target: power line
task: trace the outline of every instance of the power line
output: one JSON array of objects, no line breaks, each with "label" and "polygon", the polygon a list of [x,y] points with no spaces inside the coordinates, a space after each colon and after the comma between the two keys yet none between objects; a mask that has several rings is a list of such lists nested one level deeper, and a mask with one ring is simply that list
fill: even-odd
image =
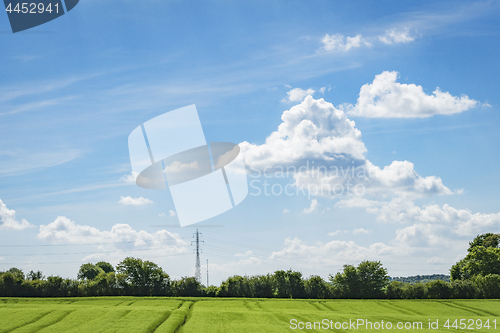
[{"label": "power line", "polygon": [[[128,244],[135,243],[135,241],[124,241],[122,242],[112,242],[104,243],[106,242],[94,243],[82,243],[60,244],[41,244],[37,245],[31,244],[22,245],[16,244],[0,245],[0,247],[6,247],[4,248],[15,247],[52,247],[73,246],[82,246],[103,245],[125,244]],[[163,242],[172,242],[177,241],[177,239],[174,239],[170,240],[166,240]],[[191,237],[185,237],[183,238],[177,238],[180,239],[191,239]]]},{"label": "power line", "polygon": [[[80,264],[83,262],[81,261],[67,261],[63,262],[35,262],[37,263],[31,262],[27,262],[21,263],[17,262],[13,263],[5,262],[6,263],[2,262],[0,264],[5,265],[40,265],[61,264]],[[163,255],[155,256],[148,256],[148,260],[150,258],[156,258],[173,257],[177,256],[190,255],[190,253],[184,253],[182,254]]]},{"label": "power line", "polygon": [[137,249],[118,249],[110,251],[103,251],[81,252],[69,252],[63,253],[59,252],[55,253],[35,253],[13,254],[0,254],[0,256],[10,257],[15,256],[41,256],[64,255],[74,255],[97,254],[103,254],[119,252],[124,252],[147,251],[167,249],[170,247],[157,247],[159,248]]}]

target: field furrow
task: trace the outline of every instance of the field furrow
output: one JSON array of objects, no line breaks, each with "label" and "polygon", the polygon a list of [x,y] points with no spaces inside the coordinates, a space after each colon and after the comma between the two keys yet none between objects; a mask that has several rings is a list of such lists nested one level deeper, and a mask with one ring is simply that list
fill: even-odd
[{"label": "field furrow", "polygon": [[[30,332],[58,332],[81,333],[85,332],[156,333],[193,333],[197,332],[212,333],[235,332],[240,333],[309,331],[313,332],[336,331],[344,332],[352,329],[351,324],[361,321],[367,324],[358,330],[379,333],[380,329],[370,327],[381,322],[392,325],[392,331],[397,332],[396,325],[422,325],[421,332],[449,332],[444,323],[462,319],[475,325],[480,322],[490,325],[490,329],[483,328],[481,332],[495,332],[496,318],[500,317],[500,300],[306,300],[276,299],[216,298],[207,298],[115,297],[96,298],[50,299],[3,299],[0,303],[0,333],[7,332],[21,333]],[[439,322],[439,328],[430,330],[428,326],[432,322]]]}]

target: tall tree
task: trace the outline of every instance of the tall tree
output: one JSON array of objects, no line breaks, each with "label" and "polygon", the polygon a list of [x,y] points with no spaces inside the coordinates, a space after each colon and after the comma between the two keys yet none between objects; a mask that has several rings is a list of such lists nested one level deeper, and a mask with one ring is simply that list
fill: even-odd
[{"label": "tall tree", "polygon": [[107,262],[101,261],[97,263],[94,265],[100,268],[106,273],[115,272],[115,270],[113,266],[109,263]]},{"label": "tall tree", "polygon": [[32,269],[27,275],[27,279],[31,281],[42,280],[44,279],[44,277],[41,271],[34,272]]},{"label": "tall tree", "polygon": [[500,234],[487,233],[476,236],[476,237],[473,241],[469,243],[468,253],[469,252],[471,252],[474,248],[479,247],[490,248],[488,247],[497,248],[499,247],[500,239]]},{"label": "tall tree", "polygon": [[500,234],[487,233],[486,234],[478,235],[473,241],[469,243],[468,253],[466,257],[451,267],[450,271],[452,280],[464,280],[471,279],[479,275],[485,276],[489,274],[500,274],[500,247],[499,249]]},{"label": "tall tree", "polygon": [[77,276],[79,280],[94,280],[103,270],[99,267],[91,263],[85,263],[80,266],[79,272]]},{"label": "tall tree", "polygon": [[202,285],[193,277],[184,277],[179,280],[173,281],[172,286],[173,295],[177,296],[192,297],[202,296],[203,292]]},{"label": "tall tree", "polygon": [[386,270],[379,261],[363,261],[356,267],[349,265],[344,265],[343,271],[338,273],[334,276],[330,274],[330,281],[341,297],[348,298],[379,298],[383,296],[383,289],[389,283],[389,278]]},{"label": "tall tree", "polygon": [[128,257],[117,265],[117,271],[122,278],[124,282],[137,291],[139,295],[165,295],[170,287],[170,277],[157,265],[150,261],[144,261],[138,258]]}]

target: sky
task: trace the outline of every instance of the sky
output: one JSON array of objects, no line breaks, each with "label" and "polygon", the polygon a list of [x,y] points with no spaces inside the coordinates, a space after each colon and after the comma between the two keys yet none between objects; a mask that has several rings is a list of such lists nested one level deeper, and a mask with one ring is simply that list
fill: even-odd
[{"label": "sky", "polygon": [[[283,268],[326,278],[342,269],[343,264],[357,264],[363,260],[380,260],[391,276],[449,274],[450,266],[465,256],[469,241],[483,232],[499,232],[500,156],[499,105],[500,1],[346,1],[140,1],[82,0],[71,12],[43,25],[13,35],[6,13],[0,19],[0,269],[40,270],[46,275],[76,278],[80,264],[105,260],[115,265],[129,255],[156,262],[174,279],[195,274],[194,233],[198,227],[201,235],[202,284],[206,284],[207,259],[210,284],[217,285],[231,275],[267,274]],[[237,142],[248,171],[249,194],[243,202],[227,212],[197,224],[181,228],[169,190],[146,190],[135,185],[128,150],[128,136],[137,126],[161,114],[195,103],[207,142]]]}]

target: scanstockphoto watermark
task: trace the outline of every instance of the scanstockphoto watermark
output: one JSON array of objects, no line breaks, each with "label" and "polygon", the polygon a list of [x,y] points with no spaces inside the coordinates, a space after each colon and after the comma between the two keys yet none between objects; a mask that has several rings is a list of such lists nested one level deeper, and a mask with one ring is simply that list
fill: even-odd
[{"label": "scanstockphoto watermark", "polygon": [[[284,195],[289,196],[299,195],[312,196],[363,196],[366,191],[365,184],[370,176],[371,176],[364,165],[358,166],[318,166],[313,162],[307,161],[306,164],[299,167],[293,166],[282,167],[284,166],[266,167],[261,170],[250,167],[249,175],[250,179],[250,190],[249,194],[253,196],[280,196]],[[281,179],[289,178],[293,175],[294,182],[285,184],[278,182]]]},{"label": "scanstockphoto watermark", "polygon": [[446,320],[434,319],[429,319],[425,322],[417,321],[406,321],[394,322],[386,320],[351,319],[340,321],[336,321],[326,318],[320,321],[300,321],[294,318],[290,319],[289,328],[293,330],[313,329],[316,330],[380,330],[421,330],[425,328],[427,330],[466,330],[497,330],[497,319],[483,318],[472,319],[474,318],[463,319],[453,318],[447,318]]},{"label": "scanstockphoto watermark", "polygon": [[[398,322],[394,323],[390,321],[383,321],[385,320],[376,321],[365,319],[351,319],[343,321],[336,321],[324,318],[323,320],[311,322],[307,321],[306,322],[295,319],[290,319],[290,329],[295,330],[311,329],[318,330],[391,330],[395,329],[404,330],[422,330],[424,326],[422,322]],[[437,329],[438,325],[437,323],[431,323],[429,319],[428,329]]]}]

